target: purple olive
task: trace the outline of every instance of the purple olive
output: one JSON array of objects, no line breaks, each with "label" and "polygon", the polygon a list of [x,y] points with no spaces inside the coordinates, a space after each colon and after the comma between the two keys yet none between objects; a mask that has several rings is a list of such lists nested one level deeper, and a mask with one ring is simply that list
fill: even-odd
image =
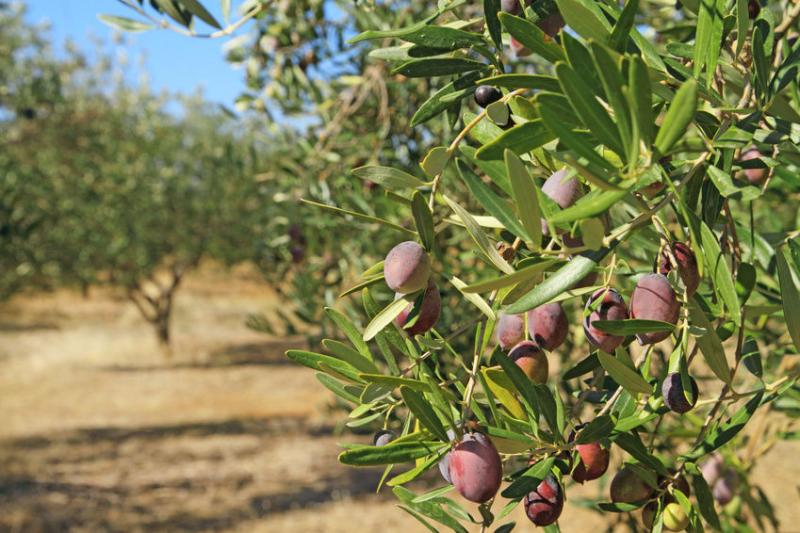
[{"label": "purple olive", "polygon": [[[625,336],[616,336],[602,331],[594,327],[592,323],[597,320],[623,320],[628,318],[628,309],[621,295],[615,289],[598,289],[586,303],[585,313],[590,313],[584,318],[583,325],[586,336],[589,342],[604,352],[611,353],[624,341]],[[601,302],[597,303],[599,298],[603,298]]]},{"label": "purple olive", "polygon": [[395,322],[398,326],[412,336],[425,333],[431,329],[437,322],[439,318],[441,310],[441,297],[437,286],[433,281],[429,281],[428,286],[422,298],[422,302],[418,310],[417,320],[409,328],[403,328],[414,309],[415,304],[411,304],[396,317]]},{"label": "purple olive", "polygon": [[748,5],[748,15],[751,20],[756,19],[760,13],[761,9],[761,6],[758,0],[749,0]]},{"label": "purple olive", "polygon": [[[743,170],[744,178],[751,184],[757,186],[762,185],[766,179],[768,174],[768,169],[763,167],[758,167],[756,168],[747,168]],[[751,148],[741,154],[741,161],[759,160],[763,156],[757,148]]]},{"label": "purple olive", "polygon": [[652,497],[654,491],[631,467],[625,466],[617,472],[612,481],[610,487],[610,497],[613,502],[622,503],[634,503],[647,500]]},{"label": "purple olive", "polygon": [[[567,178],[568,168],[564,167],[555,172],[546,180],[542,186],[542,192],[550,198],[563,209],[572,206],[583,194],[583,189],[581,184],[576,177]],[[546,222],[543,218],[541,221],[542,233],[546,235],[550,233]]]},{"label": "purple olive", "polygon": [[687,400],[682,383],[680,373],[675,372],[668,375],[662,383],[662,395],[666,406],[675,413],[683,413],[687,412],[693,408],[698,398],[698,388],[695,379],[690,377],[692,391],[691,392],[692,402]]},{"label": "purple olive", "polygon": [[542,192],[552,199],[563,209],[571,206],[583,195],[583,191],[580,181],[575,177],[567,178],[567,167],[564,167],[553,173],[542,185]]},{"label": "purple olive", "polygon": [[713,485],[712,494],[715,500],[721,505],[727,505],[733,498],[738,488],[739,482],[738,476],[734,470],[728,469],[723,473],[721,478]]},{"label": "purple olive", "polygon": [[559,483],[553,475],[549,474],[546,478],[541,481],[534,491],[527,494],[524,499],[524,506],[528,519],[537,526],[547,526],[557,521],[563,509],[564,498],[562,489]]},{"label": "purple olive", "polygon": [[526,340],[519,343],[512,348],[508,355],[515,363],[526,375],[530,379],[535,383],[542,384],[546,382],[549,374],[549,365],[547,357],[541,349],[535,342]]},{"label": "purple olive", "polygon": [[426,287],[430,274],[430,259],[424,248],[414,241],[405,241],[392,248],[385,258],[384,267],[384,274],[385,280],[390,289],[402,294],[411,294]]},{"label": "purple olive", "polygon": [[524,339],[525,334],[524,327],[525,327],[523,315],[510,315],[501,313],[497,321],[495,328],[495,333],[498,344],[502,349],[506,350],[520,342]]},{"label": "purple olive", "polygon": [[384,429],[377,432],[374,437],[373,442],[373,446],[384,446],[388,444],[395,439],[395,434],[393,431]]},{"label": "purple olive", "polygon": [[[690,298],[694,295],[698,287],[700,280],[698,269],[697,259],[694,253],[690,247],[684,243],[676,242],[672,246],[672,253],[677,261],[678,271],[686,287],[687,295]],[[659,273],[666,276],[674,267],[672,260],[666,249],[662,254],[659,266]]]},{"label": "purple olive", "polygon": [[290,253],[292,260],[293,264],[298,264],[302,262],[305,256],[305,246],[301,245],[293,245],[290,249]]},{"label": "purple olive", "polygon": [[591,443],[575,445],[578,453],[578,462],[572,472],[572,476],[575,481],[582,484],[587,481],[598,479],[606,472],[609,465],[610,455],[609,450],[603,448],[599,442],[593,442]]},{"label": "purple olive", "polygon": [[488,437],[480,433],[467,433],[450,453],[449,464],[449,474],[456,489],[467,500],[478,503],[483,503],[494,497],[500,486],[502,478],[502,466],[500,457],[494,445]]},{"label": "purple olive", "polygon": [[722,456],[718,453],[714,453],[712,456],[699,465],[699,469],[702,475],[709,487],[713,487],[716,482],[721,476],[723,472],[724,460]]},{"label": "purple olive", "polygon": [[569,325],[567,317],[559,303],[548,303],[535,308],[528,313],[528,328],[530,336],[538,345],[546,350],[551,351],[556,349],[563,344],[566,339]]},{"label": "purple olive", "polygon": [[[654,320],[676,324],[679,316],[680,306],[675,293],[669,283],[668,279],[662,274],[653,273],[642,276],[637,283],[630,300],[630,314],[632,318]],[[661,332],[641,333],[636,336],[640,344],[653,344],[668,338],[671,332],[663,331]]]},{"label": "purple olive", "polygon": [[501,99],[503,95],[501,91],[495,87],[487,85],[482,85],[475,90],[474,97],[475,101],[480,107],[485,108],[491,104]]},{"label": "purple olive", "polygon": [[564,26],[565,22],[560,13],[555,13],[538,22],[537,25],[544,33],[550,37],[555,37]]}]

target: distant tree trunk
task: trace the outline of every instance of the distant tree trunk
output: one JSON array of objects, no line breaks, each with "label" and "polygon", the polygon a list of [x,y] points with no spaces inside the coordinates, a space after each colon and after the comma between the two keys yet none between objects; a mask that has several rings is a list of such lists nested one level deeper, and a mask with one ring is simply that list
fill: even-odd
[{"label": "distant tree trunk", "polygon": [[165,316],[160,317],[158,321],[154,324],[155,328],[156,326],[157,336],[159,343],[165,346],[169,345],[170,341],[169,316],[165,314]]},{"label": "distant tree trunk", "polygon": [[169,270],[170,277],[167,283],[163,284],[154,279],[150,279],[147,287],[138,282],[128,288],[128,297],[137,307],[142,315],[154,328],[158,342],[165,350],[168,357],[171,353],[169,347],[171,339],[170,327],[174,296],[188,267],[184,268],[174,267]]},{"label": "distant tree trunk", "polygon": [[90,286],[88,281],[83,280],[81,283],[81,293],[84,300],[85,300],[89,299],[90,293]]}]

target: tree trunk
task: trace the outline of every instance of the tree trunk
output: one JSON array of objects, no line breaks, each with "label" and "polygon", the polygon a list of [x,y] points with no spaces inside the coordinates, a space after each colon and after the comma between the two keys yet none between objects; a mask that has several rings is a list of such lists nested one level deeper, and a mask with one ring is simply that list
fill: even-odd
[{"label": "tree trunk", "polygon": [[142,287],[139,283],[129,288],[128,294],[130,300],[134,302],[142,315],[154,328],[159,345],[168,357],[172,354],[169,346],[171,338],[170,327],[174,294],[181,282],[183,271],[172,270],[172,280],[166,285],[161,285],[156,282],[152,283],[158,288],[158,293],[154,295]]},{"label": "tree trunk", "polygon": [[153,324],[156,330],[157,337],[160,345],[167,346],[170,342],[170,332],[169,328],[170,316],[162,316],[155,322]]},{"label": "tree trunk", "polygon": [[84,300],[88,300],[90,295],[90,286],[88,282],[86,281],[82,281],[81,284],[81,293]]},{"label": "tree trunk", "polygon": [[179,277],[178,280],[172,283],[167,290],[162,293],[159,299],[159,310],[157,315],[157,319],[154,325],[156,327],[157,337],[160,345],[167,346],[170,344],[170,327],[174,292],[177,288],[179,283]]}]

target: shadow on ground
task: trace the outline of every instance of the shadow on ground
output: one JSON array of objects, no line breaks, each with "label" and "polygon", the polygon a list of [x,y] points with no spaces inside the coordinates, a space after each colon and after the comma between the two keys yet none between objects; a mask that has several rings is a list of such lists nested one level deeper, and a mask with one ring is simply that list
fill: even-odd
[{"label": "shadow on ground", "polygon": [[296,365],[285,356],[285,352],[290,349],[301,348],[306,348],[304,341],[299,339],[284,341],[273,341],[246,343],[233,343],[213,350],[201,361],[182,361],[157,365],[110,365],[97,367],[102,370],[113,372],[139,372],[170,371],[176,369],[215,369],[239,366],[273,366]]},{"label": "shadow on ground", "polygon": [[[344,498],[374,493],[382,469],[345,469],[335,464],[335,456],[319,456],[322,450],[335,454],[337,448],[329,427],[307,427],[301,417],[282,417],[271,419],[238,419],[213,422],[122,429],[109,427],[93,428],[36,437],[0,441],[0,509],[11,510],[0,514],[0,530],[37,531],[129,531],[134,530],[187,531],[231,529],[242,523],[294,509],[306,509]],[[308,456],[308,468],[298,477],[296,460]]]}]

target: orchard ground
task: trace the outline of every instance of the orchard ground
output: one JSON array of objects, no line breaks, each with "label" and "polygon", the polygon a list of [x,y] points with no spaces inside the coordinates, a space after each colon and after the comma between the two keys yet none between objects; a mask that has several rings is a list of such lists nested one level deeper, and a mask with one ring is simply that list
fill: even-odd
[{"label": "orchard ground", "polygon": [[[285,532],[425,531],[399,508],[390,494],[373,494],[381,469],[352,469],[337,464],[338,441],[368,441],[370,437],[336,434],[344,413],[328,411],[330,397],[308,369],[290,364],[283,355],[286,348],[303,346],[303,338],[272,338],[249,330],[243,325],[248,313],[265,312],[282,304],[278,297],[245,268],[232,275],[207,266],[188,279],[177,295],[174,323],[174,351],[168,360],[159,350],[152,332],[128,301],[105,290],[92,290],[89,300],[70,292],[21,296],[0,306],[0,531],[196,530]],[[800,531],[800,443],[781,442],[760,462],[754,480],[769,494],[785,532]],[[598,481],[567,488],[567,503],[560,522],[563,532],[603,531],[607,518],[576,505],[576,500],[606,493],[611,474]],[[436,470],[412,488],[420,490],[442,483]],[[521,531],[533,530],[519,506],[512,515]],[[621,456],[615,452],[609,472],[616,472]]]}]

